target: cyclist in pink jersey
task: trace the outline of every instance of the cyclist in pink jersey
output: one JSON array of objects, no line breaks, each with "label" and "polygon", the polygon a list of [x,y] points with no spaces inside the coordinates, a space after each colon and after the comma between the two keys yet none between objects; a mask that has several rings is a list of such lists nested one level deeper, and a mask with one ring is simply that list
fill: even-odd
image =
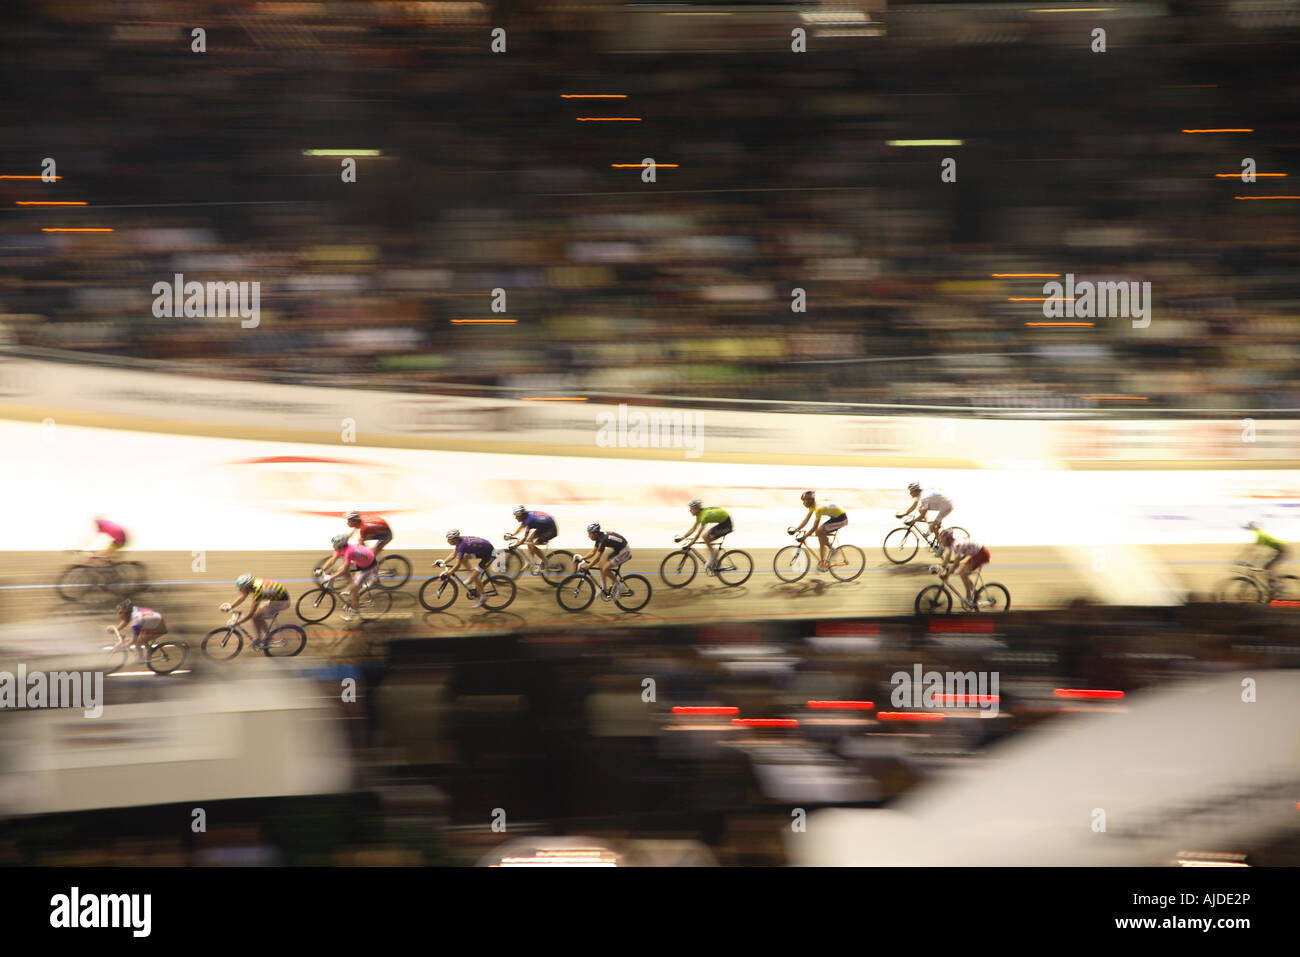
[{"label": "cyclist in pink jersey", "polygon": [[352,610],[357,607],[359,587],[365,579],[373,575],[376,569],[375,552],[362,544],[349,544],[349,535],[339,533],[330,540],[335,552],[320,571],[324,575],[328,576],[336,561],[342,558],[342,566],[338,573],[329,577],[331,582],[353,572],[349,592],[349,603]]},{"label": "cyclist in pink jersey", "polygon": [[95,558],[107,562],[115,552],[123,548],[127,541],[127,534],[123,527],[102,517],[95,517],[94,523],[96,529]]}]

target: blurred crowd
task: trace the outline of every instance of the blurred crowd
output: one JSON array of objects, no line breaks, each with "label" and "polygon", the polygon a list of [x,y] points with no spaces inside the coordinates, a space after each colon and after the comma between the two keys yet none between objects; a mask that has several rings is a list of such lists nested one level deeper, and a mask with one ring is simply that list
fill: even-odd
[{"label": "blurred crowd", "polygon": [[[0,343],[159,360],[178,372],[233,376],[323,375],[338,383],[390,381],[402,389],[499,389],[511,394],[612,394],[965,406],[1068,405],[1119,395],[1157,407],[1283,409],[1299,402],[1295,201],[1240,201],[1233,197],[1295,194],[1292,178],[1231,179],[1249,156],[1259,172],[1297,176],[1295,28],[1241,21],[1228,6],[1161,10],[1074,26],[1010,6],[973,39],[926,36],[913,10],[897,10],[898,36],[810,37],[809,53],[790,53],[788,30],[736,22],[733,47],[684,55],[669,29],[633,50],[615,4],[281,4],[235,12],[215,3],[68,4],[29,4],[3,39],[5,79],[41,92],[0,104],[5,175],[34,175],[53,157],[61,181],[0,180]],[[1042,314],[1043,279],[999,279],[997,273],[1050,273],[1151,283],[1151,325],[1111,318],[1085,328],[1027,326]],[[253,329],[232,318],[155,318],[153,286],[179,275],[198,282],[260,282],[260,323]],[[380,150],[356,157],[356,182],[342,181],[342,156],[304,156],[308,149]],[[1091,28],[1111,28],[1107,52],[1091,53]],[[491,53],[489,28],[507,29],[507,53]],[[958,139],[961,146],[889,146],[913,139]],[[1183,134],[1186,128],[1248,128],[1251,134]],[[46,233],[46,227],[112,228],[112,233]],[[647,156],[662,166],[649,184],[638,167]],[[87,207],[15,206],[48,200],[89,202]],[[194,52],[190,29],[206,26],[205,52]],[[625,94],[626,99],[562,99],[569,93]],[[671,30],[705,30],[696,18],[679,18]],[[941,181],[943,158],[955,158],[955,182]],[[635,117],[639,122],[579,122],[577,117]],[[515,323],[455,324],[486,317]]]}]

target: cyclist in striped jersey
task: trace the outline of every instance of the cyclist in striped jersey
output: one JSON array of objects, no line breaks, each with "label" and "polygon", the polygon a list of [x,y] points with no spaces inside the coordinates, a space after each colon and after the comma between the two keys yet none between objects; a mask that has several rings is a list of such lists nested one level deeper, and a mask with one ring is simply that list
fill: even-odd
[{"label": "cyclist in striped jersey", "polygon": [[245,573],[236,578],[235,585],[240,594],[234,602],[221,604],[220,611],[227,612],[234,610],[251,595],[253,600],[249,611],[234,624],[243,624],[252,620],[257,632],[254,647],[265,641],[267,631],[277,616],[290,605],[290,594],[282,583],[267,579],[256,578],[250,573]]}]

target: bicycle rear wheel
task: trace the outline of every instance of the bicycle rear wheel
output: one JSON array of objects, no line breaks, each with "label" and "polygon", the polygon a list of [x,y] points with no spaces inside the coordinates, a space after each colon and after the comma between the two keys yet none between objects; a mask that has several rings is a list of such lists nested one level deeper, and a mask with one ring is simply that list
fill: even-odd
[{"label": "bicycle rear wheel", "polygon": [[503,610],[511,604],[516,596],[516,587],[513,580],[504,576],[488,576],[488,586],[484,588],[485,599],[483,607],[491,611],[498,611]]},{"label": "bicycle rear wheel", "polygon": [[639,611],[649,602],[652,590],[650,581],[644,576],[637,574],[632,574],[620,578],[624,591],[622,595],[615,599],[615,604],[625,611],[632,612]]},{"label": "bicycle rear wheel", "polygon": [[917,614],[946,614],[950,612],[952,602],[951,595],[941,585],[935,584],[926,587],[919,592],[915,601],[915,609]]},{"label": "bicycle rear wheel", "polygon": [[774,573],[780,581],[788,583],[797,582],[807,574],[811,566],[807,549],[798,544],[785,546],[777,552],[774,558]]},{"label": "bicycle rear wheel", "polygon": [[1300,578],[1292,575],[1278,576],[1278,589],[1273,599],[1291,602],[1300,600]]},{"label": "bicycle rear wheel", "polygon": [[211,631],[205,636],[201,645],[202,652],[210,659],[220,661],[230,660],[239,654],[243,643],[243,634],[228,625]]},{"label": "bicycle rear wheel", "polygon": [[[1002,585],[998,583],[988,583],[975,592],[976,606],[981,610],[985,610],[996,613],[1008,611],[1010,606],[1010,598],[1009,591]],[[986,606],[986,602],[992,602]]]},{"label": "bicycle rear wheel", "polygon": [[445,610],[453,604],[457,597],[459,588],[454,577],[449,576],[445,579],[435,576],[426,581],[422,586],[418,594],[418,599],[421,605],[431,612],[437,612]]},{"label": "bicycle rear wheel", "polygon": [[594,583],[589,576],[581,574],[572,574],[560,582],[556,590],[557,603],[567,611],[575,612],[584,610],[591,605],[595,598],[596,590]]},{"label": "bicycle rear wheel", "polygon": [[277,628],[271,631],[262,649],[266,657],[292,657],[298,655],[305,647],[307,638],[305,630],[300,626],[293,624],[289,624]]},{"label": "bicycle rear wheel", "polygon": [[830,574],[840,581],[846,582],[855,580],[863,573],[865,566],[865,555],[859,547],[852,545],[841,545],[833,549],[828,557]]},{"label": "bicycle rear wheel", "polygon": [[749,579],[753,572],[754,563],[751,556],[746,552],[739,550],[729,550],[720,556],[716,573],[719,580],[724,584],[731,587],[737,587]]},{"label": "bicycle rear wheel", "polygon": [[368,622],[380,619],[391,610],[393,599],[390,591],[382,588],[370,587],[358,594],[358,605],[357,612],[361,620]]},{"label": "bicycle rear wheel", "polygon": [[188,645],[183,642],[175,641],[166,641],[151,646],[147,659],[147,665],[154,672],[161,675],[169,674],[183,666],[188,656]]},{"label": "bicycle rear wheel", "polygon": [[884,538],[883,550],[887,559],[894,564],[903,564],[911,560],[918,553],[921,541],[919,536],[911,527],[903,526],[893,530]]},{"label": "bicycle rear wheel", "polygon": [[384,555],[380,560],[376,572],[376,584],[379,588],[387,590],[395,590],[405,585],[410,579],[412,568],[410,561],[404,556],[399,554]]},{"label": "bicycle rear wheel", "polygon": [[546,555],[542,568],[542,576],[544,581],[551,586],[556,586],[571,573],[573,567],[574,554],[567,550],[555,550]]},{"label": "bicycle rear wheel", "polygon": [[319,586],[304,593],[297,602],[296,611],[301,619],[309,623],[317,623],[323,621],[331,615],[335,609],[337,599],[335,591]]},{"label": "bicycle rear wheel", "polygon": [[695,577],[698,572],[699,559],[691,552],[680,549],[666,555],[661,564],[659,573],[661,578],[668,587],[675,588],[680,588],[690,583]]},{"label": "bicycle rear wheel", "polygon": [[524,570],[524,561],[516,548],[506,550],[493,566],[493,571],[513,579],[520,577]]}]

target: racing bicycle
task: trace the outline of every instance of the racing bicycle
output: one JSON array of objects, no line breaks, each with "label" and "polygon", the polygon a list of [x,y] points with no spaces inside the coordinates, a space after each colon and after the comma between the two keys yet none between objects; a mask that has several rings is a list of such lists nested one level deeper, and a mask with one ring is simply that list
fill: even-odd
[{"label": "racing bicycle", "polygon": [[78,559],[63,570],[56,583],[56,589],[63,600],[74,603],[96,599],[104,601],[121,598],[137,590],[145,578],[145,566],[140,562],[98,558],[92,551],[73,551]]},{"label": "racing bicycle", "polygon": [[[794,535],[797,544],[785,546],[774,555],[774,572],[781,581],[791,583],[799,581],[814,567],[819,565],[816,551],[808,544],[807,539],[812,536],[812,532],[797,532],[787,528],[788,534]],[[857,579],[865,569],[865,556],[861,549],[853,545],[837,545],[838,529],[830,535],[826,570],[838,580],[847,582]]]},{"label": "racing bicycle", "polygon": [[[904,520],[903,525],[889,532],[884,539],[883,550],[887,559],[894,564],[904,564],[912,559],[918,552],[922,543],[936,556],[940,554],[941,548],[929,531],[929,524],[918,518]],[[956,543],[969,539],[967,530],[959,526],[942,526],[953,531]]]},{"label": "racing bicycle", "polygon": [[[418,596],[420,604],[431,612],[444,611],[454,603],[463,587],[471,598],[478,597],[474,589],[448,570],[429,578],[421,587]],[[483,592],[486,597],[483,607],[490,611],[501,611],[512,603],[516,594],[516,587],[513,580],[503,575],[492,575],[484,573],[482,577]],[[437,567],[447,567],[442,559],[434,563]]]},{"label": "racing bicycle", "polygon": [[269,629],[265,638],[259,639],[251,635],[239,622],[240,613],[234,612],[226,625],[212,630],[203,639],[201,649],[208,658],[219,661],[231,660],[239,654],[245,640],[249,641],[251,651],[261,650],[267,657],[290,657],[298,655],[306,646],[306,631],[296,623],[273,627],[274,619],[268,625]]},{"label": "racing bicycle", "polygon": [[[946,614],[950,612],[955,598],[962,609],[970,611],[1004,612],[1010,609],[1010,593],[1001,583],[983,583],[981,570],[974,571],[975,599],[973,606],[966,600],[964,595],[949,584],[946,578],[921,590],[914,601],[916,614]],[[938,574],[938,566],[931,566],[932,573]]]},{"label": "racing bicycle", "polygon": [[[137,650],[141,660],[156,674],[163,675],[172,673],[182,666],[188,658],[189,647],[186,642],[170,639],[151,640],[142,650]],[[130,649],[127,641],[115,626],[112,631],[118,639],[117,644],[103,648],[108,660],[103,671],[106,675],[113,674],[121,670],[127,663]]]},{"label": "racing bicycle", "polygon": [[391,590],[380,585],[373,565],[371,570],[358,587],[357,608],[352,607],[349,597],[350,583],[347,576],[340,577],[337,582],[319,569],[315,570],[315,577],[320,584],[300,595],[295,611],[303,621],[314,624],[323,621],[333,613],[337,604],[342,603],[346,618],[348,613],[355,613],[364,623],[380,619],[391,610],[393,601]]},{"label": "racing bicycle", "polygon": [[[702,563],[707,565],[707,560],[702,560],[693,550],[700,542],[695,542],[670,552],[661,563],[659,573],[665,584],[672,588],[680,588],[690,583],[696,576]],[[752,557],[742,549],[720,551],[714,573],[723,584],[732,587],[740,586],[752,576],[754,565]],[[725,535],[714,543],[721,549]],[[673,540],[679,543],[682,538],[678,537]]]},{"label": "racing bicycle", "polygon": [[[561,581],[557,587],[556,598],[559,605],[569,611],[581,611],[590,606],[602,588],[589,564],[574,560],[578,570]],[[623,574],[615,568],[614,573],[615,583],[612,601],[622,610],[630,612],[639,611],[649,602],[652,590],[650,581],[641,574]]]},{"label": "racing bicycle", "polygon": [[[527,553],[520,555],[519,550],[522,544],[514,535],[505,534],[505,541],[510,543],[492,563],[491,568],[493,572],[504,574],[512,579],[519,579],[532,556]],[[546,583],[553,586],[557,585],[568,575],[574,555],[571,551],[562,549],[553,550],[542,547],[543,556],[541,570],[541,576]]]},{"label": "racing bicycle", "polygon": [[[375,586],[387,590],[397,590],[408,582],[412,573],[412,564],[406,556],[385,551],[381,553],[377,563]],[[331,553],[325,556],[316,564],[312,574],[313,579],[318,578],[322,567],[335,556]],[[335,590],[347,587],[346,580],[339,580],[330,586]]]},{"label": "racing bicycle", "polygon": [[1244,561],[1238,561],[1233,563],[1243,569],[1246,573],[1228,579],[1220,585],[1217,591],[1221,601],[1258,603],[1274,599],[1290,601],[1300,601],[1300,577],[1292,575],[1277,576],[1271,580],[1261,565]]}]

